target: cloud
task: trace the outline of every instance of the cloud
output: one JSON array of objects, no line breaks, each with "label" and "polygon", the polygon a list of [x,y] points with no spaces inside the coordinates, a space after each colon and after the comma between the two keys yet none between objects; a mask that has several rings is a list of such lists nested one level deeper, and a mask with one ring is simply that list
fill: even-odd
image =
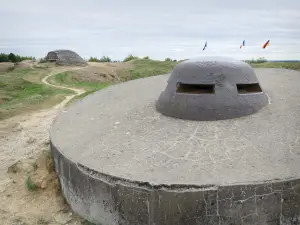
[{"label": "cloud", "polygon": [[[260,1],[256,0],[249,2],[216,0],[202,2],[195,0],[179,1],[175,2],[170,0],[159,1],[157,0],[149,1],[131,0],[130,2],[121,0],[106,1],[102,0],[89,0],[85,1],[63,0],[42,1],[32,0],[24,1],[16,0],[1,2],[0,15],[0,21],[6,21],[1,24],[0,52],[9,52],[13,51],[19,54],[33,55],[37,57],[43,57],[50,50],[62,48],[69,48],[77,52],[84,57],[109,55],[112,59],[122,59],[130,53],[142,56],[148,55],[152,58],[163,59],[167,57],[173,57],[186,58],[199,55],[226,55],[242,59],[264,56],[270,59],[300,59],[300,53],[300,28],[299,0],[289,0],[289,4],[282,0],[273,1],[269,0]],[[262,51],[261,47],[267,39],[271,39],[270,46]],[[246,40],[246,48],[238,49],[242,40]],[[206,39],[208,44],[207,50],[201,51]]]}]

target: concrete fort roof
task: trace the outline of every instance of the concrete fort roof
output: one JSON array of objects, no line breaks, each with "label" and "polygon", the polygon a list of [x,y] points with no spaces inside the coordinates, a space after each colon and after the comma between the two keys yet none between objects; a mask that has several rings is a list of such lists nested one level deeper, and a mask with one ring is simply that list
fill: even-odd
[{"label": "concrete fort roof", "polygon": [[136,80],[112,86],[91,95],[69,108],[57,117],[51,129],[51,142],[67,157],[72,161],[99,172],[124,179],[140,182],[148,182],[153,185],[166,184],[216,185],[254,182],[298,176],[299,172],[300,156],[299,128],[300,122],[299,112],[300,108],[299,100],[300,96],[298,85],[300,77],[298,72],[283,70],[267,69],[269,70],[257,70],[257,75],[262,85],[270,97],[271,103],[256,113],[233,120],[207,121],[187,121],[164,116],[155,110],[155,103],[170,76],[166,75]]}]

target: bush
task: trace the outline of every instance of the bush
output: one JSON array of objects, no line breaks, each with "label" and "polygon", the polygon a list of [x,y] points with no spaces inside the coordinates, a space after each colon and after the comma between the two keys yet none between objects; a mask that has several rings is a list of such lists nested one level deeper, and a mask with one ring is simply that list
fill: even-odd
[{"label": "bush", "polygon": [[24,60],[35,60],[35,58],[30,56],[23,56],[17,55],[13,53],[11,53],[8,55],[4,53],[1,53],[0,56],[0,62],[8,62],[10,61],[14,63],[20,62]]},{"label": "bush", "polygon": [[97,62],[99,60],[95,57],[89,57],[91,58],[87,61],[92,62]]},{"label": "bush", "polygon": [[99,59],[96,57],[89,57],[91,58],[87,61],[92,62],[112,62],[112,61],[108,56],[104,56],[100,59]]},{"label": "bush", "polygon": [[150,59],[149,56],[146,56],[142,59]]},{"label": "bush", "polygon": [[0,56],[0,62],[9,62],[8,55],[3,53],[1,53]]},{"label": "bush", "polygon": [[267,59],[263,57],[258,57],[260,58],[249,60],[251,61],[247,61],[245,62],[254,63],[263,63],[267,62]]},{"label": "bush", "polygon": [[11,52],[8,56],[9,61],[13,63],[17,63],[18,61],[17,62],[17,57],[12,53]]},{"label": "bush", "polygon": [[165,61],[170,61],[171,63],[172,59],[170,58],[166,58]]},{"label": "bush", "polygon": [[136,59],[140,59],[136,56],[134,56],[131,54],[127,56],[123,61],[124,62],[130,61]]},{"label": "bush", "polygon": [[104,56],[98,61],[101,62],[111,62],[111,59],[109,58],[110,57]]}]

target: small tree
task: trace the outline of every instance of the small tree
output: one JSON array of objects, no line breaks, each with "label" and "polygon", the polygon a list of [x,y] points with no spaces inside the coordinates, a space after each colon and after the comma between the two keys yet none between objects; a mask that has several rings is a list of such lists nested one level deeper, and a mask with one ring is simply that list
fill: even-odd
[{"label": "small tree", "polygon": [[8,62],[9,61],[8,56],[7,54],[3,53],[1,53],[0,56],[0,62]]},{"label": "small tree", "polygon": [[125,62],[135,59],[139,59],[138,58],[137,56],[132,56],[134,55],[130,54],[122,61]]},{"label": "small tree", "polygon": [[149,56],[146,56],[142,59],[149,59]]},{"label": "small tree", "polygon": [[111,59],[107,56],[103,56],[102,58],[97,61],[101,62],[111,62]]},{"label": "small tree", "polygon": [[12,63],[17,63],[17,57],[12,53],[11,52],[8,56],[9,61],[14,62]]},{"label": "small tree", "polygon": [[91,58],[87,61],[92,62],[97,62],[99,60],[95,57],[89,57]]},{"label": "small tree", "polygon": [[166,58],[165,61],[172,61],[172,59],[170,58]]}]

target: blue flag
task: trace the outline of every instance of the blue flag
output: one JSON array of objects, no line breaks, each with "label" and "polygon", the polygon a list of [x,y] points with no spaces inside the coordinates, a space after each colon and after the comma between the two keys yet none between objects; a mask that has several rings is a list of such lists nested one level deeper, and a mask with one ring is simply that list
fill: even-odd
[{"label": "blue flag", "polygon": [[207,46],[207,40],[203,48],[204,51]]},{"label": "blue flag", "polygon": [[240,48],[242,48],[242,46],[245,46],[245,41],[244,39],[241,46],[240,44]]}]

